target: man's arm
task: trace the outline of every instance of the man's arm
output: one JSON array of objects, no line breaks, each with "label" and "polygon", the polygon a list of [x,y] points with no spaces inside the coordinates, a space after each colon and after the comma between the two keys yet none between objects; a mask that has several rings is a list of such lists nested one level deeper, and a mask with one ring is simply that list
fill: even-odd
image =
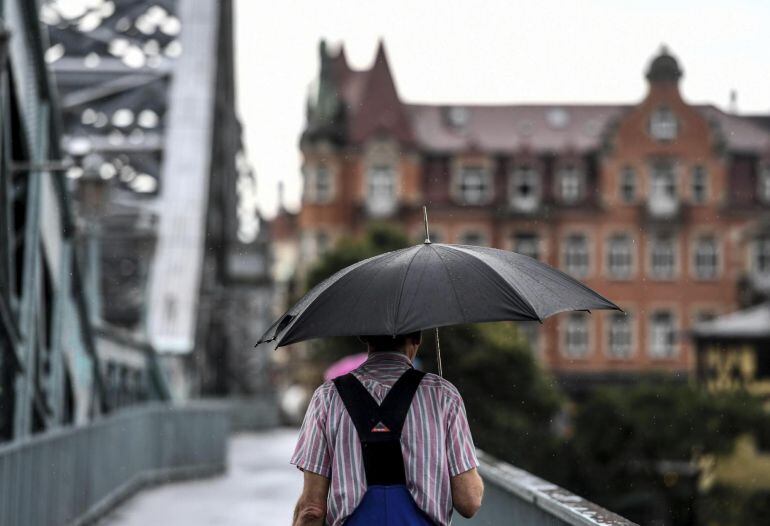
[{"label": "man's arm", "polygon": [[304,471],[304,485],[302,493],[295,508],[293,522],[293,526],[323,526],[326,514],[327,500],[330,482],[328,478],[322,476],[308,471]]},{"label": "man's arm", "polygon": [[481,506],[484,489],[483,482],[476,468],[474,468],[454,476],[450,480],[453,504],[454,508],[465,518],[472,518]]}]

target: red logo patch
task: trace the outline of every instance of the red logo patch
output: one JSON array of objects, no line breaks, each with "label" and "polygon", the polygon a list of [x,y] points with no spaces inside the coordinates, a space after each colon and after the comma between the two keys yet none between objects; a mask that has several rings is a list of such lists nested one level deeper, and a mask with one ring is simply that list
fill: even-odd
[{"label": "red logo patch", "polygon": [[381,422],[378,423],[378,424],[371,429],[371,432],[390,432],[390,429]]}]

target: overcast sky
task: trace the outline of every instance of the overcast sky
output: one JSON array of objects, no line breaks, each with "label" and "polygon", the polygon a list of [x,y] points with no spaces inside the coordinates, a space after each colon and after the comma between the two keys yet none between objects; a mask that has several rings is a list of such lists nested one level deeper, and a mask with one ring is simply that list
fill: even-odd
[{"label": "overcast sky", "polygon": [[308,86],[318,74],[318,41],[325,37],[329,43],[344,42],[349,61],[356,69],[370,66],[379,37],[384,39],[401,99],[412,102],[447,103],[597,102],[602,103],[632,103],[644,96],[646,85],[643,75],[650,59],[665,42],[686,72],[681,87],[688,102],[710,102],[726,109],[732,88],[738,91],[738,111],[746,113],[770,112],[770,1],[676,1],[633,1],[601,0],[588,2],[487,0],[450,1],[391,0],[385,1],[277,1],[235,0],[238,102],[250,161],[257,173],[260,210],[268,217],[276,212],[278,181],[285,181],[287,207],[297,209],[300,193],[298,138],[304,124],[304,110]]}]

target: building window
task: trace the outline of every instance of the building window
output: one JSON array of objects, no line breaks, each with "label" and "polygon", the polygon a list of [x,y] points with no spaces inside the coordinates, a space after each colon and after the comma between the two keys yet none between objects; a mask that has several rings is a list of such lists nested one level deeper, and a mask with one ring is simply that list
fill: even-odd
[{"label": "building window", "polygon": [[509,193],[510,203],[514,209],[525,212],[532,212],[539,207],[541,190],[539,173],[532,166],[521,166],[514,171],[511,176]]},{"label": "building window", "polygon": [[676,117],[670,109],[666,107],[661,107],[653,112],[650,119],[650,133],[653,138],[660,141],[670,141],[676,138],[678,130],[678,125]]},{"label": "building window", "polygon": [[571,358],[582,358],[587,356],[589,349],[588,320],[586,313],[573,312],[568,315],[566,319],[566,327],[564,331],[564,344],[565,354]]},{"label": "building window", "polygon": [[563,256],[564,268],[567,273],[577,278],[584,278],[588,275],[589,269],[589,255],[588,242],[586,236],[582,234],[574,234],[567,237],[564,244],[564,254]]},{"label": "building window", "polygon": [[672,163],[666,162],[660,162],[654,164],[652,172],[651,191],[650,195],[651,199],[676,199],[677,195],[674,168]]},{"label": "building window", "polygon": [[630,278],[633,267],[633,246],[631,238],[625,234],[620,234],[611,237],[608,242],[607,257],[607,265],[609,276],[614,279],[626,279]]},{"label": "building window", "polygon": [[367,173],[367,192],[366,201],[367,209],[370,214],[380,216],[391,214],[395,210],[396,204],[396,175],[395,171],[392,167],[385,165],[377,165],[370,168]]},{"label": "building window", "polygon": [[536,233],[518,233],[514,235],[513,242],[513,250],[518,253],[535,259],[539,259],[539,239]]},{"label": "building window", "polygon": [[490,199],[491,193],[491,184],[489,171],[485,168],[480,166],[463,166],[460,170],[458,187],[460,199],[463,204],[477,205],[486,203]]},{"label": "building window", "polygon": [[316,247],[317,255],[322,255],[329,249],[330,243],[329,235],[323,231],[318,231],[316,235]]},{"label": "building window", "polygon": [[770,203],[770,163],[765,163],[767,164],[762,165],[759,172],[758,183],[758,196],[760,200],[765,203]]},{"label": "building window", "polygon": [[487,242],[486,237],[482,232],[478,231],[465,231],[460,237],[460,244],[467,245],[482,246],[486,246]]},{"label": "building window", "polygon": [[706,170],[703,166],[699,165],[693,168],[692,179],[692,199],[693,203],[700,204],[706,202],[708,194],[708,179]]},{"label": "building window", "polygon": [[653,314],[650,320],[650,332],[649,353],[652,358],[671,358],[675,356],[676,348],[676,331],[674,317],[669,311],[661,311]]},{"label": "building window", "polygon": [[636,175],[634,169],[630,167],[624,167],[621,173],[620,184],[620,195],[623,202],[628,203],[633,203],[636,198]]},{"label": "building window", "polygon": [[632,355],[632,319],[630,314],[618,312],[609,314],[608,343],[608,352],[611,358],[626,359]]},{"label": "building window", "polygon": [[754,262],[754,270],[757,274],[766,275],[770,275],[770,234],[764,234],[755,239]]},{"label": "building window", "polygon": [[695,244],[693,258],[694,256],[694,262],[695,278],[703,280],[707,280],[716,279],[718,272],[719,258],[717,240],[712,236],[704,236],[697,239]]},{"label": "building window", "polygon": [[580,201],[583,197],[584,190],[583,179],[583,173],[576,167],[571,165],[561,168],[558,172],[557,176],[558,186],[558,194],[563,202],[571,204]]},{"label": "building window", "polygon": [[669,235],[654,236],[651,241],[650,260],[651,277],[658,279],[673,279],[676,269],[676,254],[675,239]]},{"label": "building window", "polygon": [[453,106],[445,108],[445,116],[447,123],[450,126],[456,128],[462,128],[466,126],[469,120],[470,115],[467,108],[460,106]]},{"label": "building window", "polygon": [[309,169],[306,173],[305,187],[306,191],[306,198],[309,202],[318,203],[326,203],[332,200],[333,194],[333,183],[331,170],[323,163]]}]

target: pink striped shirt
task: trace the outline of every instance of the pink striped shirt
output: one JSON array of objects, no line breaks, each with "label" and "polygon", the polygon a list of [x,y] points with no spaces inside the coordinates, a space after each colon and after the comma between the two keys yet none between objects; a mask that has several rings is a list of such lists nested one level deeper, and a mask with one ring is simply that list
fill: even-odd
[{"label": "pink striped shirt", "polygon": [[[478,463],[462,399],[456,388],[449,382],[433,374],[427,374],[423,379],[414,398],[402,432],[401,442],[408,488],[417,505],[439,526],[449,526],[453,509],[450,484],[450,477],[477,467]],[[301,469],[316,473],[331,479],[327,510],[327,525],[341,526],[359,504],[366,490],[366,481],[359,440],[356,430],[332,381],[327,381],[315,391],[305,416],[291,463]],[[405,355],[397,353],[374,353],[353,373],[380,404],[392,385],[411,364]]]}]

